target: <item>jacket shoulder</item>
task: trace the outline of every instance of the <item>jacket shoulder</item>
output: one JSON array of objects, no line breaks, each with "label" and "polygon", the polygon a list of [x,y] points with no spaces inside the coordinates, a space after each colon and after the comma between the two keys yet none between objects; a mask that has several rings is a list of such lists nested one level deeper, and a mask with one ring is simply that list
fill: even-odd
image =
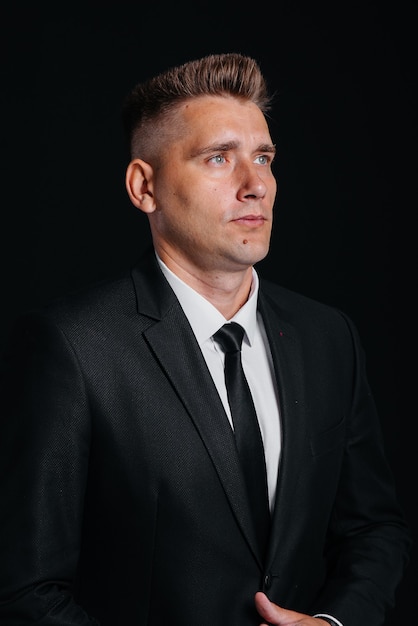
[{"label": "jacket shoulder", "polygon": [[326,315],[334,315],[342,312],[337,307],[323,302],[306,295],[283,286],[270,280],[264,279],[260,279],[260,289],[263,295],[284,309],[292,311],[296,314],[300,311],[308,311]]},{"label": "jacket shoulder", "polygon": [[286,320],[299,329],[304,329],[308,332],[319,331],[328,334],[333,330],[344,335],[348,332],[350,336],[358,333],[350,316],[336,306],[322,302],[299,292],[297,292],[266,279],[260,279],[260,301],[262,310],[269,306],[282,319]]}]

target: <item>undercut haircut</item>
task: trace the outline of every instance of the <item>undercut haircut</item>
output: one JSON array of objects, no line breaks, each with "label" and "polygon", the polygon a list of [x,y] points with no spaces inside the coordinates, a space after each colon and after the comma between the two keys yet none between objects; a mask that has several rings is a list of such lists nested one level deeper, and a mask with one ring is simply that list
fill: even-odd
[{"label": "undercut haircut", "polygon": [[122,118],[130,157],[138,157],[152,150],[152,144],[166,128],[166,122],[170,121],[172,112],[187,99],[204,96],[218,96],[233,97],[254,103],[264,115],[270,110],[272,99],[267,88],[267,84],[258,64],[253,58],[237,53],[227,53],[223,54],[212,54],[171,68],[147,80],[136,85],[128,95],[123,105]]}]

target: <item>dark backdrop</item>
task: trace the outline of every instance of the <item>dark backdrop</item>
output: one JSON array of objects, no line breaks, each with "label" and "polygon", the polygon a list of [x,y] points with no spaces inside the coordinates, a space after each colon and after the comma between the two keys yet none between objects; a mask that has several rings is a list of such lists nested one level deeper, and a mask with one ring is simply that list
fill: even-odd
[{"label": "dark backdrop", "polygon": [[[416,352],[414,314],[416,285],[414,228],[417,205],[417,3],[400,0],[388,7],[379,1],[317,3],[294,1],[271,3],[162,2],[85,2],[76,3],[19,3],[0,11],[2,83],[2,302],[1,347],[15,313],[97,279],[135,261],[149,240],[147,219],[130,204],[123,185],[127,159],[120,120],[120,108],[124,95],[137,82],[171,65],[208,53],[234,51],[256,55],[276,96],[271,130],[278,147],[277,172],[279,188],[271,254],[259,266],[260,273],[307,295],[344,309],[358,325],[368,357],[369,376],[380,412],[389,455],[396,477],[400,498],[414,534],[417,530],[416,449]],[[416,619],[417,551],[399,593],[398,609],[387,625],[394,626]]]}]

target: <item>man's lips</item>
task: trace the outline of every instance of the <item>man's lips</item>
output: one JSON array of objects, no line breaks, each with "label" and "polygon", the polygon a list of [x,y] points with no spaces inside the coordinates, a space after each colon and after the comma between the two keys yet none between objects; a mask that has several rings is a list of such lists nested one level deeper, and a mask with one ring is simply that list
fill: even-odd
[{"label": "man's lips", "polygon": [[262,225],[266,220],[265,216],[259,215],[246,215],[234,219],[231,221],[250,227],[256,227]]}]

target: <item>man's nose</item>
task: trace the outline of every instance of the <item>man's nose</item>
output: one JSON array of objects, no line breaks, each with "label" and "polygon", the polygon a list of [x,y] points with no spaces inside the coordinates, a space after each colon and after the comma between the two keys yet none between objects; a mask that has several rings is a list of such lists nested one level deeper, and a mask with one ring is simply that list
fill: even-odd
[{"label": "man's nose", "polygon": [[267,191],[267,184],[264,178],[261,174],[258,167],[252,163],[250,164],[241,164],[239,168],[238,179],[239,177],[239,184],[238,195],[240,199],[253,198],[263,198]]}]

